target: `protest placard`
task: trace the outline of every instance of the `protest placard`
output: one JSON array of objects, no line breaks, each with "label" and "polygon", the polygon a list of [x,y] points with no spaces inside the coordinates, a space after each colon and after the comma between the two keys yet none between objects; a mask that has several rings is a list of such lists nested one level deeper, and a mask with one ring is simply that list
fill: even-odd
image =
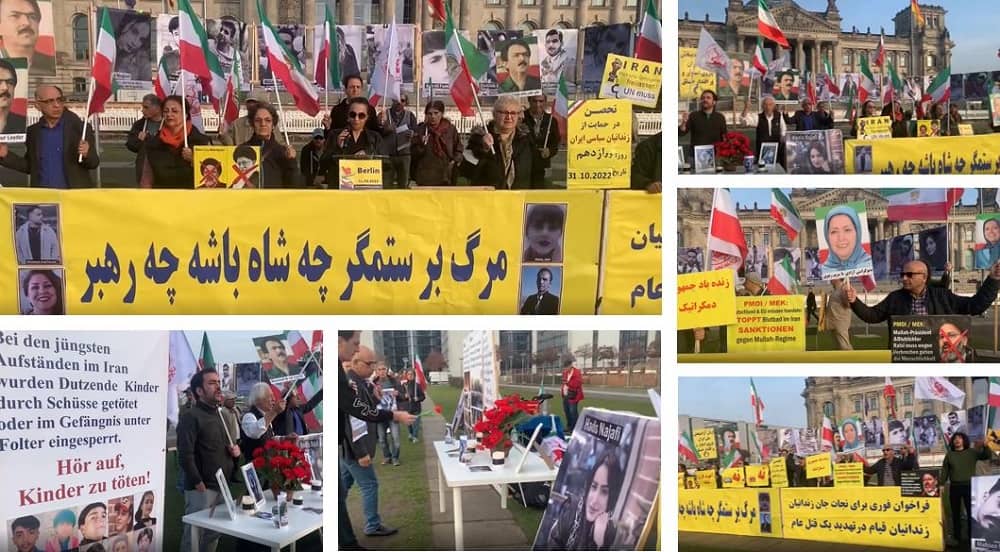
[{"label": "protest placard", "polygon": [[746,483],[747,487],[765,487],[770,486],[770,468],[769,464],[752,464],[745,467]]},{"label": "protest placard", "polygon": [[662,67],[660,63],[612,54],[608,54],[598,98],[627,100],[635,105],[653,108],[657,105],[662,82]]},{"label": "protest placard", "polygon": [[704,90],[716,90],[716,75],[696,66],[697,48],[678,48],[679,62],[678,70],[679,74],[679,92],[678,99],[683,100],[698,99]]},{"label": "protest placard", "polygon": [[744,471],[744,467],[740,466],[741,467],[724,468],[721,473],[722,483],[722,488],[741,488],[746,486],[746,477]]},{"label": "protest placard", "polygon": [[[912,175],[929,174],[963,175],[974,174],[995,174],[1000,166],[1000,133],[972,136],[947,136],[927,138],[897,138],[889,140],[876,140],[869,142],[848,139],[844,144],[845,149],[846,173],[851,174],[865,172],[880,174]],[[860,147],[868,148],[870,152],[871,171],[859,171],[855,163],[855,150]]]},{"label": "protest placard", "polygon": [[895,316],[890,319],[892,361],[902,363],[918,363],[933,362],[958,363],[975,361],[975,352],[970,343],[971,318],[967,316]]},{"label": "protest placard", "polygon": [[704,460],[709,460],[718,458],[718,453],[714,428],[695,429],[692,436],[699,459]]},{"label": "protest placard", "polygon": [[780,488],[789,486],[786,458],[782,457],[777,457],[769,461],[769,472],[771,479],[771,486],[775,488]]},{"label": "protest placard", "polygon": [[887,116],[878,116],[874,117],[863,117],[858,119],[858,136],[860,140],[873,140],[878,139],[891,138],[891,117]]},{"label": "protest placard", "polygon": [[830,476],[832,475],[832,460],[830,452],[823,452],[806,457],[806,478],[811,479]]},{"label": "protest placard", "polygon": [[864,465],[859,462],[851,462],[849,463],[837,463],[833,465],[834,486],[839,487],[864,487],[865,476],[863,470]]},{"label": "protest placard", "polygon": [[567,126],[569,134],[567,142],[567,189],[591,189],[630,188],[632,150],[631,144],[632,128],[632,104],[626,100],[604,99],[578,102],[570,109]]},{"label": "protest placard", "polygon": [[736,315],[735,276],[732,269],[721,269],[715,271],[678,275],[678,303],[678,329],[685,329],[733,324],[737,322]]},{"label": "protest placard", "polygon": [[[779,491],[761,488],[745,489],[705,489],[680,491],[678,498],[679,511],[678,520],[678,530],[685,531],[733,535],[768,537],[782,537],[782,522],[779,497]],[[720,515],[721,512],[732,512],[733,515]]]},{"label": "protest placard", "polygon": [[193,151],[193,188],[232,188],[236,189],[251,188],[260,188],[261,172],[261,146],[240,145],[242,146],[194,146]]},{"label": "protest placard", "polygon": [[918,470],[901,472],[900,480],[901,495],[905,497],[940,497],[940,491],[939,470],[933,469],[920,469]]},{"label": "protest placard", "polygon": [[339,168],[338,173],[340,190],[381,189],[383,184],[383,168],[381,159],[361,159],[341,158],[338,162]]},{"label": "protest placard", "polygon": [[695,475],[698,481],[698,487],[702,489],[716,489],[718,484],[717,479],[717,475],[715,470],[710,469],[708,470],[698,470]]},{"label": "protest placard", "polygon": [[782,296],[736,297],[736,325],[731,325],[727,333],[728,352],[771,351],[804,351],[806,347],[805,331],[806,321],[805,303],[807,298],[802,295],[786,295]]},{"label": "protest placard", "polygon": [[847,278],[870,274],[874,272],[866,207],[864,201],[815,209],[820,265],[823,280]]}]

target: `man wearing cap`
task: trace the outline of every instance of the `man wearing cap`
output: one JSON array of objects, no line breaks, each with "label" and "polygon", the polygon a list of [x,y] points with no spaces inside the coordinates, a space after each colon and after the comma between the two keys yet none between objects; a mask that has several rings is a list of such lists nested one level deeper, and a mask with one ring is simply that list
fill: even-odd
[{"label": "man wearing cap", "polygon": [[582,375],[579,369],[575,365],[575,357],[568,353],[563,356],[562,363],[563,367],[562,376],[562,383],[561,393],[563,401],[564,411],[567,418],[567,430],[572,431],[576,423],[578,416],[579,404],[584,398],[582,379]]},{"label": "man wearing cap", "polygon": [[263,104],[268,103],[267,93],[263,90],[254,90],[249,94],[245,100],[245,106],[248,114],[234,122],[231,126],[223,121],[220,123],[219,134],[219,138],[222,144],[230,146],[240,145],[246,142],[254,136],[253,120],[258,107]]},{"label": "man wearing cap", "polygon": [[326,142],[325,137],[325,132],[323,128],[317,128],[312,132],[311,139],[302,149],[299,156],[300,162],[300,170],[304,179],[304,184],[306,188],[319,187],[324,187],[325,181],[320,161]]},{"label": "man wearing cap", "polygon": [[759,274],[755,271],[749,271],[745,273],[744,278],[743,288],[736,293],[737,296],[756,296],[769,295],[769,294]]}]

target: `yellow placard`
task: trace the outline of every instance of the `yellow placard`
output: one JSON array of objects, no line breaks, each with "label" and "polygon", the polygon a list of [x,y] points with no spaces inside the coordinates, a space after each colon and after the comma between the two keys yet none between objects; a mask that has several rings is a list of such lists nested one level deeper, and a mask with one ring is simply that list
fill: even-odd
[{"label": "yellow placard", "polygon": [[715,470],[710,469],[708,470],[699,470],[695,473],[698,483],[698,487],[702,489],[715,489],[718,487],[718,483]]},{"label": "yellow placard", "polygon": [[383,170],[382,159],[360,159],[342,158],[338,160],[339,165],[338,174],[340,190],[377,189],[383,188]]},{"label": "yellow placard", "polygon": [[193,151],[193,188],[230,188],[239,189],[260,187],[260,146],[194,146]]},{"label": "yellow placard", "polygon": [[736,323],[727,330],[727,342],[728,352],[780,351],[806,351],[805,328],[806,324],[805,295],[782,295],[778,296],[735,297]]},{"label": "yellow placard", "polygon": [[678,530],[683,531],[746,536],[782,537],[782,518],[780,509],[779,491],[765,488],[751,489],[703,489],[679,491],[678,502],[679,507]]},{"label": "yellow placard", "polygon": [[922,138],[940,136],[941,132],[940,126],[940,122],[936,120],[918,120],[916,124],[917,136]]},{"label": "yellow placard", "polygon": [[776,488],[789,487],[786,459],[782,457],[778,457],[770,460],[769,464],[769,468],[771,479],[771,487]]},{"label": "yellow placard", "polygon": [[830,452],[824,452],[806,457],[806,475],[807,479],[811,479],[828,476],[832,475],[832,458]]},{"label": "yellow placard", "polygon": [[746,483],[747,487],[766,487],[770,485],[770,470],[768,464],[752,464],[745,467]]},{"label": "yellow placard", "polygon": [[656,107],[662,83],[662,64],[655,62],[608,53],[598,97],[606,99],[622,99],[627,100],[636,105],[647,107]]},{"label": "yellow placard", "polygon": [[740,467],[728,468],[723,469],[721,473],[722,484],[722,488],[741,488],[746,486],[746,475],[743,467],[741,465]]},{"label": "yellow placard", "polygon": [[678,472],[678,488],[680,489],[685,489],[686,474],[683,472]]},{"label": "yellow placard", "polygon": [[975,133],[972,124],[963,123],[958,125],[959,136],[973,136]]},{"label": "yellow placard", "polygon": [[697,53],[697,48],[679,48],[679,94],[678,99],[685,100],[698,99],[705,90],[717,90],[715,74],[695,66]]},{"label": "yellow placard", "polygon": [[858,148],[870,148],[870,160],[871,172],[875,174],[952,174],[956,175],[985,174],[996,175],[1000,170],[1000,133],[972,136],[945,136],[933,138],[901,138],[868,142],[851,140],[845,141],[845,164],[847,173],[855,173],[855,156]]},{"label": "yellow placard", "polygon": [[678,329],[686,329],[735,324],[736,317],[735,274],[730,268],[712,271],[677,275],[678,288],[677,303],[678,312],[677,317]]},{"label": "yellow placard", "polygon": [[626,100],[586,100],[575,104],[569,112],[567,150],[567,189],[605,189],[630,188],[632,150],[631,146],[632,126],[632,105]]},{"label": "yellow placard", "polygon": [[888,116],[877,116],[875,117],[864,117],[858,119],[858,136],[860,140],[870,140],[892,138],[891,129],[892,119]]},{"label": "yellow placard", "polygon": [[658,194],[651,195],[641,191],[609,191],[608,196],[607,221],[605,225],[604,258],[622,261],[604,265],[601,294],[600,314],[638,314],[657,315],[662,313],[662,196]]},{"label": "yellow placard", "polygon": [[[251,193],[197,193],[190,190],[46,190],[2,188],[0,203],[10,213],[15,204],[58,203],[57,236],[61,236],[62,268],[57,269],[65,291],[63,304],[70,314],[513,314],[523,311],[528,297],[538,297],[539,274],[544,267],[551,276],[546,293],[561,314],[595,314],[604,191],[516,191],[502,194],[477,191],[381,191],[364,194],[355,192],[258,190]],[[566,207],[559,262],[521,264],[529,245],[523,228],[528,204],[551,204]],[[14,314],[28,309],[30,298],[21,298],[18,267],[9,266],[0,273],[0,312]],[[0,248],[0,258],[15,259],[11,216],[0,222],[0,235],[10,236]]]},{"label": "yellow placard", "polygon": [[865,478],[863,468],[863,464],[859,462],[853,462],[849,463],[837,463],[833,465],[834,485],[838,487],[863,487]]},{"label": "yellow placard", "polygon": [[899,487],[832,488],[787,488],[780,491],[781,512],[785,538],[827,542],[846,542],[858,546],[877,546],[916,550],[943,550],[941,498],[901,497]]},{"label": "yellow placard", "polygon": [[699,429],[693,431],[693,440],[699,460],[708,460],[718,458],[718,452],[714,428],[705,428]]}]

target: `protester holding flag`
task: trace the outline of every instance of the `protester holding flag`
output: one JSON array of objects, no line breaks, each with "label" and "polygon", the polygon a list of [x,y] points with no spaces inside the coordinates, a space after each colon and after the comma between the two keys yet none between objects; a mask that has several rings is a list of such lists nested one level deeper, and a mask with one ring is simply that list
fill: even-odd
[{"label": "protester holding flag", "polygon": [[645,190],[650,193],[662,193],[662,132],[658,132],[639,143],[634,152],[631,175],[631,190]]},{"label": "protester holding flag", "polygon": [[406,411],[415,416],[414,422],[408,427],[410,441],[414,443],[419,442],[420,430],[421,426],[419,416],[422,411],[422,404],[426,399],[425,389],[417,379],[414,370],[407,370],[404,376],[403,383],[408,399]]},{"label": "protester holding flag", "polygon": [[544,182],[546,170],[551,167],[551,159],[558,151],[560,140],[559,127],[545,109],[547,100],[544,92],[528,98],[529,107],[524,113],[523,119],[536,145],[532,167],[533,172],[531,178],[532,182],[540,184]]},{"label": "protester holding flag", "polygon": [[408,189],[410,180],[412,138],[418,126],[415,114],[407,109],[408,97],[403,92],[398,100],[393,99],[390,108],[383,111],[380,117],[380,123],[387,131],[383,136],[384,154],[390,157],[386,164],[387,174],[383,180],[385,189]]},{"label": "protester holding flag", "polygon": [[762,112],[758,115],[758,119],[755,136],[756,151],[755,155],[759,160],[763,143],[778,143],[777,161],[783,168],[785,165],[785,149],[784,138],[787,131],[786,118],[783,114],[779,114],[776,109],[776,102],[773,96],[767,95],[761,99]]},{"label": "protester holding flag", "polygon": [[61,189],[93,187],[89,171],[97,168],[100,162],[94,140],[93,130],[74,113],[65,107],[66,99],[60,87],[53,85],[39,85],[35,92],[35,106],[41,113],[40,121],[26,128],[26,152],[23,157],[9,151],[7,143],[0,143],[0,165],[30,175],[29,186],[34,187]]},{"label": "protester holding flag", "polygon": [[834,121],[832,113],[828,109],[828,103],[825,101],[821,101],[817,103],[816,109],[819,125],[819,130],[832,130],[834,127]]},{"label": "protester holding flag", "polygon": [[161,100],[156,94],[147,94],[142,101],[142,118],[134,122],[127,136],[126,145],[127,149],[137,154],[135,164],[137,186],[141,182],[146,153],[144,146],[147,138],[158,133],[162,121]]},{"label": "protester holding flag", "polygon": [[882,116],[888,116],[892,118],[891,128],[892,138],[904,138],[909,137],[909,122],[912,118],[912,111],[904,112],[901,102],[897,100],[893,101],[885,105],[881,113]]},{"label": "protester holding flag", "polygon": [[313,411],[323,400],[323,389],[318,390],[308,401],[303,402],[300,389],[296,389],[288,397],[286,407],[273,421],[274,430],[276,435],[289,437],[293,439],[310,433],[305,419],[306,415]]},{"label": "protester holding flag", "polygon": [[462,166],[472,185],[491,186],[497,189],[522,189],[543,188],[544,183],[531,181],[534,170],[534,150],[536,146],[527,127],[519,123],[523,112],[519,99],[511,96],[499,96],[493,106],[494,119],[487,125],[486,129],[477,126],[472,129],[467,146],[477,161],[475,164],[467,160]]},{"label": "protester holding flag", "polygon": [[163,122],[157,134],[147,138],[145,145],[146,157],[140,187],[147,188],[156,188],[193,189],[193,147],[200,145],[211,145],[212,141],[191,123],[189,110],[180,96],[174,95],[166,98],[162,103]]},{"label": "protester holding flag", "polygon": [[250,93],[243,102],[247,112],[246,116],[240,118],[230,125],[221,121],[219,129],[219,139],[223,145],[233,146],[243,144],[253,136],[254,132],[253,121],[257,108],[262,104],[268,103],[267,93],[262,90],[255,90]]},{"label": "protester holding flag", "polygon": [[941,485],[949,483],[949,499],[951,511],[952,529],[947,541],[949,546],[957,546],[963,539],[961,535],[962,521],[962,508],[964,504],[966,515],[965,528],[967,532],[964,540],[971,538],[971,525],[973,517],[971,507],[971,478],[977,474],[976,466],[978,461],[991,459],[991,450],[984,446],[982,441],[978,441],[970,446],[969,437],[963,432],[957,432],[950,439],[949,446],[942,464],[939,481]]},{"label": "protester holding flag", "polygon": [[260,186],[266,189],[295,188],[298,180],[295,149],[290,145],[282,145],[278,143],[274,132],[279,123],[279,115],[276,109],[270,104],[261,104],[255,112],[253,120],[254,135],[241,145],[261,148],[258,174],[262,174]]},{"label": "protester holding flag", "polygon": [[727,131],[727,125],[725,117],[714,109],[718,99],[717,94],[711,90],[704,90],[700,98],[700,111],[690,115],[685,112],[681,114],[682,120],[678,129],[678,136],[684,136],[690,132],[691,136],[690,142],[691,146],[713,145],[717,142],[720,142]]},{"label": "protester holding flag", "polygon": [[456,169],[462,162],[464,148],[458,130],[444,115],[445,109],[444,103],[439,100],[431,100],[425,107],[425,121],[418,126],[413,136],[411,149],[413,170],[413,179],[418,186],[454,186],[457,173]]}]

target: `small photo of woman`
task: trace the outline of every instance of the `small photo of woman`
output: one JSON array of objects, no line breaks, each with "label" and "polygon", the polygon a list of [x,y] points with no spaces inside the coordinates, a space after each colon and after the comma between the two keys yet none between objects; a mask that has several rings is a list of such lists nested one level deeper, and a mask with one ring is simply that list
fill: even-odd
[{"label": "small photo of woman", "polygon": [[134,518],[135,523],[132,530],[140,531],[138,530],[156,525],[156,518],[153,517],[155,498],[153,491],[145,491],[142,495],[137,505]]},{"label": "small photo of woman", "polygon": [[563,261],[563,240],[566,218],[566,205],[560,204],[527,204],[523,228],[524,240],[523,262],[529,263],[534,262],[559,263]]},{"label": "small photo of woman", "polygon": [[20,293],[20,313],[27,315],[61,315],[65,313],[63,269],[19,269]]}]

